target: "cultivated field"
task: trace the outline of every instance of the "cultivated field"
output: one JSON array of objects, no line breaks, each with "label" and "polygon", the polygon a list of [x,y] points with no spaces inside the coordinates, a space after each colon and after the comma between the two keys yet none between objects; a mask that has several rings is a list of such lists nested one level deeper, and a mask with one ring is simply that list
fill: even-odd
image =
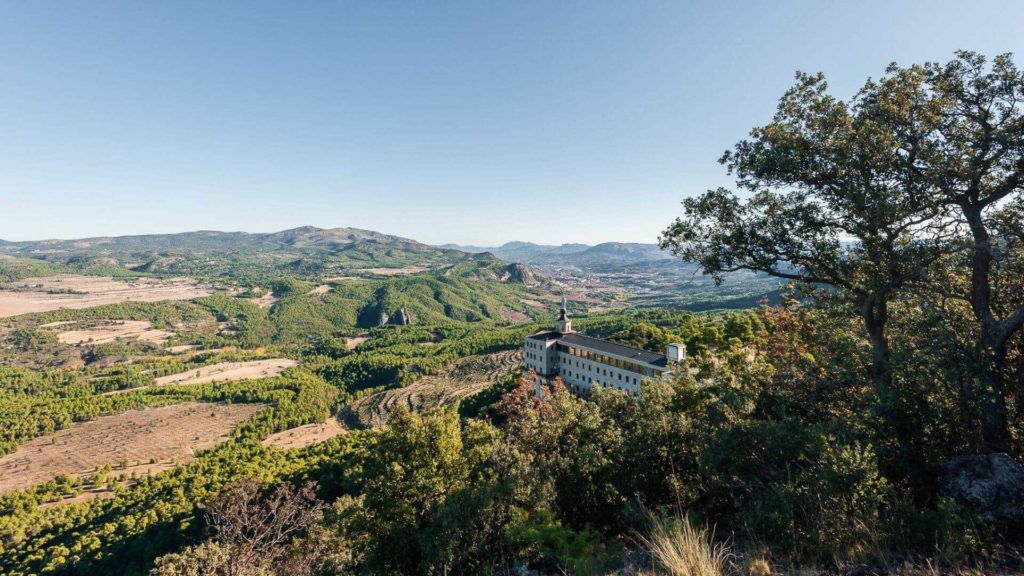
[{"label": "cultivated field", "polygon": [[415,274],[432,269],[428,266],[424,265],[411,265],[406,267],[396,268],[383,268],[385,267],[356,269],[351,270],[351,273],[358,275],[396,276],[402,276]]},{"label": "cultivated field", "polygon": [[192,460],[196,450],[208,449],[224,441],[236,426],[263,410],[266,406],[254,404],[215,404],[191,402],[171,406],[130,411],[78,424],[52,434],[34,439],[22,445],[14,452],[0,459],[0,493],[31,486],[52,479],[59,475],[80,476],[89,474],[106,465],[116,466],[126,462],[128,467],[117,472],[123,475],[133,472],[139,474],[154,473]]},{"label": "cultivated field", "polygon": [[383,391],[360,399],[353,403],[346,415],[347,422],[357,426],[374,427],[386,423],[389,413],[399,405],[415,411],[429,410],[452,404],[489,386],[504,379],[520,366],[522,361],[521,351],[517,350],[461,358],[440,374],[425,377],[406,387]]},{"label": "cultivated field", "polygon": [[7,284],[0,292],[0,318],[35,312],[44,312],[63,308],[78,309],[129,301],[151,302],[170,300],[185,300],[210,295],[211,290],[187,278],[162,279],[148,278],[137,278],[118,280],[108,277],[63,274],[48,277],[30,278]]},{"label": "cultivated field", "polygon": [[271,435],[262,441],[263,446],[273,446],[280,449],[300,448],[319,443],[344,433],[345,429],[337,419],[333,417],[322,423],[308,424],[279,432]]},{"label": "cultivated field", "polygon": [[153,385],[115,390],[100,395],[107,396],[130,393],[161,386],[174,385],[191,385],[217,381],[224,382],[273,377],[282,373],[285,369],[297,365],[297,361],[289,359],[269,359],[263,360],[240,362],[227,362],[215,364],[176,374],[156,378]]},{"label": "cultivated field", "polygon": [[[67,330],[58,333],[57,337],[60,342],[67,344],[93,343],[97,344],[113,342],[120,338],[132,339],[159,344],[167,341],[174,334],[168,331],[153,329],[149,321],[124,320],[122,321],[113,321],[87,328]],[[61,324],[70,328],[76,322],[54,323]]]},{"label": "cultivated field", "polygon": [[271,377],[279,375],[286,369],[297,365],[298,361],[282,358],[237,362],[226,362],[215,364],[176,374],[156,378],[154,384],[158,386],[188,384],[198,384],[216,381],[233,381]]}]

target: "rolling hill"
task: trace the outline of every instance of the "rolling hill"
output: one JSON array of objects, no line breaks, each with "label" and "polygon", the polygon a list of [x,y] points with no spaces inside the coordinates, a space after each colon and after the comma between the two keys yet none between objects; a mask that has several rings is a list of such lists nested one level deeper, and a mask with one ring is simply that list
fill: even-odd
[{"label": "rolling hill", "polygon": [[480,268],[474,256],[460,251],[435,247],[402,237],[354,228],[323,229],[309,226],[269,233],[202,231],[168,234],[98,237],[80,239],[10,242],[0,241],[0,255],[19,258],[19,269],[28,269],[24,262],[40,262],[56,266],[67,266],[77,271],[111,274],[135,272],[222,279],[243,284],[264,280],[269,276],[287,275],[312,280],[341,276],[405,275],[428,270],[444,270],[468,261],[469,268]]}]

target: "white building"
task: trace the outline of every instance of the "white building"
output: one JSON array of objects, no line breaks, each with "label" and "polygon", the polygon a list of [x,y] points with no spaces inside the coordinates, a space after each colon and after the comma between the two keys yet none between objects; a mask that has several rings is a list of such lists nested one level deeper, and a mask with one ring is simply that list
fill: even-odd
[{"label": "white building", "polygon": [[652,380],[671,373],[675,363],[685,359],[685,346],[675,343],[667,345],[666,355],[618,344],[574,332],[563,300],[555,330],[542,332],[528,336],[524,341],[524,368],[537,374],[537,385],[559,376],[572,392],[585,393],[598,386],[636,393],[645,379]]}]

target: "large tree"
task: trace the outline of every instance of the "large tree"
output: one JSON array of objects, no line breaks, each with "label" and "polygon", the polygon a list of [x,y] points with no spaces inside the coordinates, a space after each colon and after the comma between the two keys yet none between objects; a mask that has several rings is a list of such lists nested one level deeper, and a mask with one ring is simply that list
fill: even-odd
[{"label": "large tree", "polygon": [[981,430],[986,450],[1008,451],[1011,447],[1007,410],[1007,351],[1011,340],[1024,327],[1024,303],[1021,298],[1022,282],[1018,267],[1024,232],[1024,216],[1021,209],[1024,196],[1024,74],[1016,68],[1009,54],[995,57],[989,65],[985,57],[971,52],[959,52],[951,62],[902,68],[892,64],[876,87],[877,92],[906,94],[906,106],[890,106],[883,121],[908,160],[907,171],[925,182],[937,201],[952,210],[950,217],[964,232],[947,262],[965,266],[963,289],[957,292],[957,283],[932,283],[968,303],[976,322],[974,337],[975,370],[981,382]]},{"label": "large tree", "polygon": [[890,348],[886,329],[892,300],[910,283],[922,277],[931,262],[940,255],[937,226],[942,226],[941,207],[932,200],[926,179],[907,167],[910,160],[884,121],[888,99],[877,97],[877,85],[870,82],[848,102],[829,96],[824,76],[797,74],[797,83],[781,97],[776,115],[769,124],[756,128],[721,159],[747,196],[743,198],[723,188],[683,201],[684,215],[665,230],[660,244],[721,281],[725,273],[746,269],[798,282],[830,287],[829,294],[848,303],[863,321],[872,349],[871,372],[883,418],[895,429],[905,463],[909,457],[911,431],[901,426],[894,416],[898,402],[894,392]]}]

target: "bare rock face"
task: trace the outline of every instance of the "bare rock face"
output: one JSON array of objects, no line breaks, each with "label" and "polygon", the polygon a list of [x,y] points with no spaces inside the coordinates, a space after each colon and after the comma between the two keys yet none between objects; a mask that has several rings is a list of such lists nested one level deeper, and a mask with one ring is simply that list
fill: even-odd
[{"label": "bare rock face", "polygon": [[1024,467],[1004,452],[994,454],[963,456],[955,458],[943,466],[940,488],[942,495],[953,499],[985,520],[994,524],[1024,525]]},{"label": "bare rock face", "polygon": [[385,312],[381,311],[378,316],[377,321],[377,326],[383,326],[389,323],[390,318]]},{"label": "bare rock face", "polygon": [[400,308],[392,319],[392,323],[398,325],[411,325],[412,321],[411,317],[405,312],[404,308]]},{"label": "bare rock face", "polygon": [[522,284],[528,286],[537,286],[539,282],[533,270],[528,267],[518,263],[514,263],[507,266],[501,279],[506,282]]}]

